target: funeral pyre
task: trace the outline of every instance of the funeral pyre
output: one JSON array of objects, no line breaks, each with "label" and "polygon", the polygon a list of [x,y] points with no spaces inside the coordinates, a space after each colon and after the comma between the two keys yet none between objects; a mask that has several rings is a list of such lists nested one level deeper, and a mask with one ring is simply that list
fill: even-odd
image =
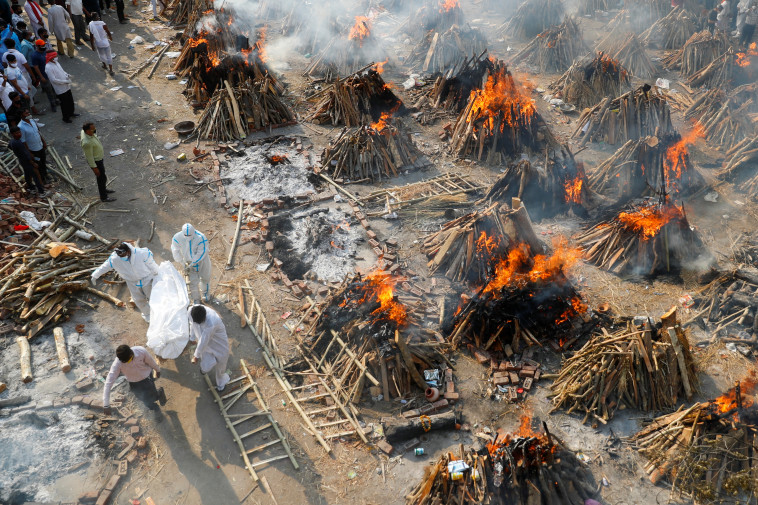
[{"label": "funeral pyre", "polygon": [[588,49],[584,43],[582,32],[576,20],[572,17],[567,17],[562,24],[551,27],[537,35],[532,41],[514,56],[510,62],[513,66],[523,62],[537,68],[541,72],[556,72],[563,71],[570,67],[576,58],[586,53]]},{"label": "funeral pyre", "polygon": [[710,401],[696,403],[687,408],[683,405],[676,412],[658,417],[631,438],[637,449],[649,461],[645,467],[653,484],[665,479],[671,484],[674,491],[684,493],[699,503],[723,503],[742,496],[754,496],[758,490],[754,474],[758,466],[755,435],[758,412],[753,398],[758,380],[753,372],[724,394]]},{"label": "funeral pyre", "polygon": [[522,39],[530,39],[545,31],[552,26],[560,24],[563,20],[565,12],[564,3],[560,0],[527,0],[521,4],[513,15],[500,29],[506,35]]},{"label": "funeral pyre", "polygon": [[325,148],[321,156],[321,170],[330,173],[334,178],[358,181],[378,181],[398,176],[401,171],[408,170],[412,171],[424,169],[431,165],[431,161],[416,146],[411,139],[410,135],[402,131],[399,123],[395,124],[391,117],[391,113],[382,113],[380,120],[370,125],[343,129],[339,136]]},{"label": "funeral pyre", "polygon": [[543,422],[543,432],[535,432],[531,426],[531,418],[523,416],[518,430],[514,434],[498,428],[484,449],[478,453],[461,445],[457,456],[451,453],[445,454],[426,470],[423,479],[406,497],[406,505],[429,505],[439,503],[457,503],[461,505],[502,503],[528,505],[572,505],[583,504],[597,496],[595,482],[590,470],[549,431]]},{"label": "funeral pyre", "polygon": [[726,158],[723,168],[718,172],[718,176],[723,179],[734,182],[740,190],[754,200],[758,200],[758,173],[755,168],[755,160],[758,159],[758,137],[754,136],[745,139],[734,146],[726,152]]},{"label": "funeral pyre", "polygon": [[681,8],[674,8],[664,17],[658,20],[649,27],[641,36],[644,43],[651,47],[662,49],[679,49],[691,36],[697,32],[698,25],[698,21],[694,15],[685,9]]},{"label": "funeral pyre", "polygon": [[643,45],[636,34],[630,32],[626,34],[622,35],[614,31],[610,31],[607,36],[596,45],[595,50],[607,53],[614,60],[619,62],[634,76],[640,79],[648,79],[653,77],[656,72],[656,68],[647,54]]},{"label": "funeral pyre", "polygon": [[693,34],[686,42],[683,47],[679,48],[666,55],[663,61],[664,66],[671,69],[678,68],[682,76],[689,77],[704,68],[725,52],[729,45],[729,40],[725,33],[719,31],[713,34],[706,30]]},{"label": "funeral pyre", "polygon": [[453,128],[450,143],[450,151],[460,158],[472,157],[490,164],[502,164],[507,158],[516,156],[526,150],[541,152],[547,146],[558,146],[557,142],[538,113],[534,101],[520,85],[516,83],[504,62],[497,60],[492,62],[487,81],[483,88],[474,90],[470,94],[467,105],[459,115]]},{"label": "funeral pyre", "polygon": [[598,422],[605,424],[613,417],[617,410],[630,408],[646,411],[658,411],[673,408],[683,397],[692,398],[695,376],[695,368],[687,337],[680,327],[674,308],[658,324],[649,319],[639,326],[628,320],[623,328],[611,333],[605,330],[593,336],[586,344],[563,363],[557,377],[551,386],[554,406],[552,412],[562,408],[569,413],[576,412],[584,415],[583,424],[590,420],[595,426]]},{"label": "funeral pyre", "polygon": [[705,138],[730,151],[745,140],[754,138],[756,131],[755,121],[758,117],[758,86],[756,83],[740,86],[728,92],[719,88],[702,91],[695,101],[687,108],[684,114],[685,118],[696,121],[702,126]]},{"label": "funeral pyre", "polygon": [[665,96],[655,87],[644,85],[613,99],[607,96],[599,103],[583,112],[578,121],[572,137],[582,137],[582,146],[589,141],[602,142],[613,145],[619,142],[624,142],[630,139],[638,139],[649,135],[670,133],[674,130],[671,120],[671,113]]},{"label": "funeral pyre", "polygon": [[623,68],[619,62],[614,60],[602,52],[597,52],[592,60],[588,57],[576,62],[556,81],[548,87],[553,93],[553,97],[560,98],[566,102],[574,104],[580,109],[594,106],[607,96],[617,96],[630,87],[629,73]]},{"label": "funeral pyre", "polygon": [[690,227],[683,207],[678,207],[669,200],[661,197],[656,197],[635,202],[609,220],[599,223],[577,237],[577,242],[583,247],[586,260],[608,271],[621,274],[651,275],[659,273],[675,272],[688,269],[697,270],[702,268],[699,259],[710,266],[711,259],[697,232]]},{"label": "funeral pyre", "polygon": [[380,120],[382,114],[393,110],[393,114],[399,115],[405,112],[404,105],[381,76],[382,64],[370,66],[347,77],[340,79],[329,85],[321,91],[311,96],[309,100],[317,103],[308,119],[317,124],[330,123],[335,126],[343,124],[349,127],[354,127]]},{"label": "funeral pyre", "polygon": [[662,192],[675,198],[696,192],[704,186],[704,178],[692,164],[689,154],[689,146],[704,134],[700,124],[696,124],[684,137],[675,132],[659,136],[652,136],[635,140],[629,140],[610,157],[603,161],[593,172],[589,178],[589,185],[592,190],[615,199],[617,203],[624,203],[633,198],[658,194]]},{"label": "funeral pyre", "polygon": [[[437,342],[432,333],[411,326],[424,318],[426,304],[421,299],[403,291],[402,285],[408,281],[405,277],[378,270],[363,276],[359,274],[348,280],[325,301],[321,313],[303,338],[301,345],[306,354],[340,378],[341,388],[352,401],[357,403],[363,390],[365,377],[373,382],[378,377],[388,377],[389,399],[409,395],[414,383],[424,391],[428,387],[422,375],[424,370],[437,368],[444,361],[435,346],[423,345],[429,338]],[[287,366],[289,371],[299,371],[305,368],[299,360]]]},{"label": "funeral pyre", "polygon": [[469,57],[450,68],[441,75],[437,76],[431,89],[422,93],[420,97],[415,103],[416,109],[427,105],[433,108],[443,108],[458,113],[467,105],[469,98],[474,91],[482,88],[493,66],[493,62],[486,57],[486,50],[478,54]]},{"label": "funeral pyre", "polygon": [[439,73],[445,73],[453,67],[460,65],[464,60],[474,55],[480,54],[487,49],[487,41],[484,35],[478,30],[467,27],[461,28],[455,25],[443,32],[433,31],[428,32],[421,41],[412,48],[405,62],[414,71],[432,74]]},{"label": "funeral pyre", "polygon": [[349,30],[347,34],[335,36],[322,50],[319,54],[315,56],[303,74],[312,78],[317,78],[331,81],[353,73],[358,69],[373,61],[385,61],[387,56],[378,39],[371,34],[371,20],[365,16],[356,16],[354,25]]},{"label": "funeral pyre", "polygon": [[528,205],[532,217],[538,219],[548,218],[572,209],[579,214],[586,214],[585,208],[589,206],[587,177],[581,163],[577,163],[568,146],[564,145],[547,159],[547,167],[541,159],[536,166],[525,159],[508,165],[503,173],[491,186],[482,201],[489,203],[498,202],[510,203],[514,197]]},{"label": "funeral pyre", "polygon": [[454,26],[462,26],[464,23],[464,15],[458,0],[427,0],[425,5],[409,16],[399,29],[413,36],[418,36],[419,31],[423,34],[427,34],[431,31],[442,33]]},{"label": "funeral pyre", "polygon": [[754,238],[751,242],[739,241],[735,248],[737,259],[748,263],[716,278],[695,297],[694,310],[699,311],[695,322],[708,330],[711,334],[725,342],[748,345],[755,349],[758,337],[758,244]]}]

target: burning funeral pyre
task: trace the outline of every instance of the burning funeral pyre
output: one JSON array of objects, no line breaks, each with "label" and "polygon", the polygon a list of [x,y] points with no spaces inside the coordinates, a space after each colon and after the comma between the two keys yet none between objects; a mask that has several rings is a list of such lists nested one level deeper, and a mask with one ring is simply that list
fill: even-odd
[{"label": "burning funeral pyre", "polygon": [[452,68],[459,66],[463,61],[472,56],[480,54],[487,49],[487,41],[484,35],[478,30],[467,27],[461,28],[455,25],[443,32],[431,31],[412,49],[405,62],[413,71],[432,74],[445,73]]},{"label": "burning funeral pyre", "polygon": [[312,78],[318,78],[331,81],[353,73],[359,68],[364,67],[368,62],[385,61],[387,57],[377,38],[371,34],[371,20],[365,16],[355,16],[355,22],[346,35],[335,36],[311,62],[303,74]]},{"label": "burning funeral pyre", "polygon": [[671,69],[678,68],[682,76],[689,77],[700,71],[725,52],[729,46],[729,40],[725,33],[719,31],[713,34],[706,30],[693,34],[686,42],[683,47],[677,47],[662,60],[665,67]]},{"label": "burning funeral pyre", "polygon": [[545,31],[552,26],[560,24],[563,20],[565,12],[564,3],[560,0],[525,0],[518,8],[511,18],[499,29],[506,35],[522,39],[530,39]]},{"label": "burning funeral pyre", "polygon": [[543,423],[543,432],[533,432],[530,417],[522,416],[520,428],[514,433],[499,429],[480,453],[460,447],[458,456],[449,453],[442,456],[431,466],[427,468],[423,479],[406,497],[406,505],[429,505],[439,503],[458,503],[462,505],[505,503],[517,505],[581,505],[596,496],[596,486],[591,472],[572,452],[564,447]]},{"label": "burning funeral pyre", "polygon": [[482,200],[488,203],[499,202],[510,203],[515,197],[529,206],[532,217],[538,219],[548,218],[572,209],[578,214],[585,214],[585,208],[589,206],[587,178],[582,165],[576,162],[568,146],[563,146],[560,150],[556,150],[546,166],[533,166],[527,159],[508,165],[503,174],[491,186]]},{"label": "burning funeral pyre", "polygon": [[469,98],[474,91],[480,89],[486,81],[487,76],[493,67],[493,62],[486,55],[486,50],[470,57],[449,69],[441,75],[437,76],[434,84],[429,91],[423,93],[415,104],[416,109],[427,105],[435,108],[442,108],[459,113],[467,104]]},{"label": "burning funeral pyre", "polygon": [[662,49],[678,49],[696,33],[698,28],[698,21],[694,15],[682,7],[671,9],[671,12],[651,25],[641,36],[643,43],[650,47]]},{"label": "burning funeral pyre", "polygon": [[450,150],[460,158],[472,157],[490,164],[502,164],[507,158],[516,156],[528,149],[539,152],[546,146],[557,146],[557,142],[538,113],[534,101],[515,81],[504,62],[497,60],[493,64],[484,87],[471,92],[467,105],[459,115],[452,131]]},{"label": "burning funeral pyre", "polygon": [[620,204],[635,198],[657,194],[662,192],[675,198],[696,192],[704,187],[704,179],[691,163],[688,146],[703,135],[701,126],[696,124],[694,128],[682,137],[676,133],[672,133],[658,137],[653,136],[636,140],[629,140],[610,157],[601,163],[593,172],[589,178],[589,183],[592,190],[614,199]]},{"label": "burning funeral pyre", "polygon": [[643,137],[656,134],[660,135],[675,131],[671,122],[671,112],[665,96],[655,87],[644,85],[613,99],[607,97],[593,107],[585,110],[579,118],[573,137],[581,136],[583,147],[588,141],[601,142],[613,145],[632,139],[636,140]]},{"label": "burning funeral pyre", "polygon": [[722,54],[699,71],[694,73],[688,77],[687,82],[688,86],[703,86],[710,89],[745,84],[755,83],[758,76],[755,72],[756,65],[752,64],[758,53],[758,43],[754,42],[744,51],[737,51],[733,48],[729,48]]},{"label": "burning funeral pyre", "polygon": [[200,14],[213,10],[213,2],[208,0],[171,0],[162,14],[171,20],[171,24],[175,26],[187,24],[189,26],[196,24]]},{"label": "burning funeral pyre", "polygon": [[566,102],[574,104],[581,109],[594,106],[606,96],[617,96],[630,87],[629,73],[618,62],[601,52],[593,58],[588,57],[575,63],[555,82],[550,85],[554,97],[561,98]]},{"label": "burning funeral pyre", "polygon": [[398,116],[406,111],[402,102],[385,82],[381,76],[382,64],[378,65],[370,65],[368,69],[364,69],[345,78],[340,79],[329,85],[318,93],[310,97],[311,101],[318,101],[308,119],[317,124],[330,123],[335,126],[342,124],[348,127],[354,127],[380,120],[382,114],[391,111]]},{"label": "burning funeral pyre", "polygon": [[576,20],[572,17],[567,17],[562,24],[551,27],[537,35],[527,46],[514,56],[510,63],[514,65],[524,63],[534,66],[542,72],[556,72],[563,71],[570,67],[576,58],[586,53],[588,49],[584,43],[582,33]]},{"label": "burning funeral pyre", "polygon": [[753,475],[758,467],[755,436],[758,413],[753,397],[757,381],[755,375],[751,374],[722,396],[709,401],[694,404],[687,408],[683,406],[675,412],[659,417],[632,437],[639,452],[648,459],[646,469],[653,484],[663,479],[671,483],[674,490],[689,495],[698,503],[725,503],[724,499],[742,496],[754,496],[758,490],[758,484]]},{"label": "burning funeral pyre", "polygon": [[617,410],[629,408],[646,411],[658,411],[673,408],[684,397],[691,398],[696,377],[694,362],[689,349],[689,341],[676,320],[676,309],[672,310],[656,325],[649,319],[639,326],[629,321],[625,327],[613,333],[603,332],[594,336],[572,356],[563,362],[559,373],[551,387],[555,412],[559,409],[584,414],[583,424],[590,420],[596,425],[598,421],[605,425]]},{"label": "burning funeral pyre", "polygon": [[707,261],[709,256],[698,234],[692,230],[687,220],[683,207],[678,207],[666,199],[650,198],[631,205],[610,220],[599,223],[577,237],[577,242],[583,247],[585,259],[599,267],[615,273],[627,273],[639,275],[650,275],[698,268],[697,260]]},{"label": "burning funeral pyre", "polygon": [[[388,377],[389,387],[389,399],[405,396],[411,392],[413,383],[423,390],[428,387],[422,375],[424,370],[437,368],[444,361],[435,347],[423,345],[426,335],[423,330],[410,330],[412,321],[421,320],[426,309],[425,304],[417,299],[411,303],[403,303],[404,296],[398,292],[399,285],[407,281],[404,277],[392,275],[385,271],[377,270],[364,276],[358,275],[348,281],[325,301],[325,306],[302,342],[302,348],[321,365],[325,365],[336,377],[340,377],[341,388],[348,398],[357,403],[363,390],[364,375],[372,381],[377,377]],[[295,362],[286,367],[292,371],[299,371],[300,362]]]},{"label": "burning funeral pyre", "polygon": [[398,176],[403,169],[412,171],[424,169],[431,165],[431,161],[415,145],[408,134],[403,132],[398,124],[393,123],[390,113],[382,113],[382,117],[377,122],[367,126],[344,128],[338,137],[325,148],[321,156],[321,170],[327,172],[336,179],[348,179],[354,181],[378,181]]},{"label": "burning funeral pyre", "polygon": [[[712,281],[695,299],[697,311],[703,312],[702,324],[715,336],[725,342],[755,346],[758,336],[758,298],[756,294],[758,286],[758,243],[754,238],[752,243],[741,241],[735,246],[737,259],[748,263]],[[749,334],[753,335],[751,339],[746,338]]]},{"label": "burning funeral pyre", "polygon": [[464,16],[458,0],[427,0],[425,5],[409,16],[409,17],[399,29],[415,37],[421,31],[422,34],[427,34],[432,31],[440,33],[445,32],[454,26],[462,26],[464,23]]},{"label": "burning funeral pyre", "polygon": [[634,76],[640,79],[648,79],[653,77],[656,73],[656,69],[646,52],[644,47],[637,35],[631,32],[622,35],[617,32],[610,31],[606,37],[597,44],[595,50],[609,54],[612,59],[619,62]]}]

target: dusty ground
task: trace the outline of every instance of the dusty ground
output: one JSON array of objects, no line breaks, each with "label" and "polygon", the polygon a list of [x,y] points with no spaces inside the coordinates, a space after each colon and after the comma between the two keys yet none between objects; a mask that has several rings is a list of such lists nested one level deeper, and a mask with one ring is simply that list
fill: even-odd
[{"label": "dusty ground", "polygon": [[[74,76],[74,92],[81,121],[94,120],[106,150],[121,148],[126,154],[106,158],[106,168],[119,201],[89,212],[92,226],[104,236],[138,240],[151,248],[159,261],[170,260],[170,237],[188,220],[211,238],[214,306],[225,319],[232,346],[231,370],[241,358],[262,368],[259,349],[248,329],[239,327],[234,309],[237,282],[249,278],[286,355],[295,344],[280,316],[302,304],[254,267],[267,257],[256,244],[246,243],[237,249],[235,269],[224,270],[235,225],[228,210],[218,204],[211,186],[200,186],[194,179],[208,176],[207,163],[178,163],[174,158],[181,152],[191,153],[191,143],[166,152],[162,144],[178,139],[170,127],[181,120],[196,119],[181,94],[181,84],[164,79],[172,63],[165,58],[151,81],[144,72],[130,82],[122,71],[113,78],[102,72],[94,54],[84,47],[73,61],[61,57],[63,66]],[[118,488],[114,502],[120,505],[151,496],[156,504],[272,503],[272,498],[253,484],[202,378],[185,355],[164,364],[160,382],[169,398],[161,416],[143,416],[152,448],[150,459],[131,468],[128,480]],[[263,470],[278,504],[404,503],[404,494],[421,478],[425,464],[460,443],[475,443],[469,431],[432,435],[421,441],[428,455],[420,459],[409,454],[389,460],[386,476],[377,472],[382,456],[373,448],[339,440],[328,457],[302,426],[300,417],[286,401],[272,377],[264,371],[258,379],[267,400],[292,445],[301,468],[295,472],[286,460]],[[650,485],[633,450],[614,438],[631,435],[646,416],[629,412],[597,430],[581,425],[576,417],[549,413],[545,380],[524,405],[511,405],[482,398],[486,370],[465,354],[458,354],[456,379],[463,400],[456,406],[470,426],[515,427],[526,410],[590,459],[597,482],[605,476],[610,486],[600,488],[604,504],[646,504],[667,502],[668,490]],[[146,325],[134,309],[119,310],[101,301],[95,311],[83,306],[64,327],[67,336],[78,323],[86,326],[79,338],[70,342],[73,370],[64,376],[54,369],[54,349],[50,333],[34,339],[33,354],[37,378],[28,385],[18,384],[16,349],[6,338],[0,372],[10,388],[0,399],[24,393],[38,402],[73,394],[73,382],[93,369],[102,377],[118,343],[144,344]],[[698,288],[692,281],[675,278],[621,279],[583,264],[574,275],[591,307],[608,301],[616,313],[658,316],[683,294]],[[755,226],[755,207],[735,203],[748,201],[721,184],[719,204],[705,203],[699,193],[686,202],[689,220],[700,229],[713,252],[727,254],[734,236]],[[92,459],[88,465],[77,467],[74,459],[33,462],[58,469],[36,499],[71,502],[84,492],[98,489],[113,471],[106,452],[82,442]],[[115,67],[120,70],[143,62],[150,53],[142,44],[130,48],[128,41],[136,34],[151,42],[155,37],[168,41],[175,31],[158,23],[147,23],[145,13],[126,7],[133,22],[119,26],[113,14],[105,17],[114,34]],[[94,178],[86,166],[78,144],[79,125],[64,125],[58,116],[49,113],[41,118],[47,139],[72,160],[77,181],[85,187],[81,201],[97,198]],[[400,258],[426,282],[428,277],[416,240],[439,223],[411,219],[388,222],[377,218],[371,222],[380,237],[400,239]],[[469,172],[482,181],[495,180],[498,170],[451,159],[436,136],[440,124],[423,127],[406,117],[406,127],[435,163],[435,168],[422,176],[451,171]],[[707,364],[699,397],[707,398],[741,375],[748,362],[722,349],[700,354]],[[306,107],[299,95],[307,85],[299,75],[308,60],[294,56],[284,77],[290,86],[290,100],[302,115]],[[279,134],[308,136],[317,155],[335,130],[304,124],[273,132]],[[536,229],[546,237],[576,233],[585,223],[571,216],[542,221]],[[535,94],[540,111],[558,136],[566,139],[577,116],[565,116],[550,107]],[[363,420],[368,423],[400,412],[401,403],[366,401]],[[473,25],[491,32],[503,21],[486,16],[461,2]],[[590,168],[614,151],[610,146],[592,146],[579,156]],[[489,33],[491,54],[507,58],[506,46],[520,46]],[[588,42],[593,42],[603,22],[581,18]],[[559,369],[559,356],[541,353],[538,358],[550,372]],[[530,74],[534,85],[545,88],[555,76]],[[406,79],[399,65],[388,71],[388,80],[399,83]],[[393,186],[420,179],[413,173],[390,182]],[[404,40],[395,36],[388,44],[400,55]],[[348,186],[357,193],[371,192],[375,187]],[[62,417],[85,412],[71,406]],[[370,261],[357,261],[357,268],[370,269]],[[708,146],[701,141],[696,150],[707,154]],[[350,212],[346,203],[328,205]],[[381,28],[391,34],[392,23],[388,20]],[[164,155],[164,160],[153,162],[150,155]],[[156,234],[148,244],[153,220]],[[12,433],[15,428],[9,423],[2,431]],[[126,213],[108,212],[104,209],[124,209]],[[444,294],[442,281],[434,292]],[[696,342],[709,337],[695,333]],[[710,161],[696,153],[695,161]],[[96,396],[103,386],[96,382]]]}]

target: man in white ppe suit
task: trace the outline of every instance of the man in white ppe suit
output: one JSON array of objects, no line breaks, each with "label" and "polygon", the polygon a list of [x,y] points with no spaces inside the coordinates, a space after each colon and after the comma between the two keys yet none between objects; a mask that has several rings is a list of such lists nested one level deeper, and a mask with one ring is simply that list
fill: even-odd
[{"label": "man in white ppe suit", "polygon": [[[197,273],[202,284],[201,287],[202,295],[207,302],[209,295],[209,285],[211,270],[211,262],[209,254],[209,244],[205,235],[196,230],[191,224],[187,223],[182,226],[182,230],[174,235],[171,245],[171,250],[173,255],[174,261],[183,265],[187,265],[188,268]],[[193,286],[191,291],[195,291]]]},{"label": "man in white ppe suit", "polygon": [[225,327],[218,313],[211,308],[198,304],[190,307],[188,312],[190,324],[190,339],[197,342],[197,346],[191,361],[194,365],[200,361],[200,369],[203,374],[207,374],[215,368],[215,381],[217,390],[222,391],[230,380],[229,375],[225,372],[229,354],[229,345]]},{"label": "man in white ppe suit", "polygon": [[133,301],[140,311],[144,320],[149,322],[150,314],[149,300],[155,278],[158,272],[158,268],[151,251],[147,248],[136,248],[127,242],[121,243],[105,262],[92,273],[91,280],[92,284],[96,284],[97,279],[111,270],[115,270],[125,281],[129,289]]}]

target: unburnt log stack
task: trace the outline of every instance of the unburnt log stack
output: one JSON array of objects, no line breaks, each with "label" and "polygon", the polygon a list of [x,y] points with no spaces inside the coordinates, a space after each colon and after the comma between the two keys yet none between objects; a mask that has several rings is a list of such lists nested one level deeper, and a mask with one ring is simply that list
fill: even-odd
[{"label": "unburnt log stack", "polygon": [[680,7],[671,10],[671,12],[651,25],[641,36],[643,43],[650,47],[661,49],[678,49],[697,32],[698,24],[697,20],[693,14]]},{"label": "unburnt log stack", "polygon": [[574,63],[560,78],[549,86],[555,97],[561,98],[566,102],[576,105],[580,109],[593,106],[607,96],[618,96],[630,88],[630,80],[628,71],[618,62],[600,51],[594,57],[590,56]]},{"label": "unburnt log stack", "polygon": [[754,200],[758,199],[758,174],[755,169],[758,158],[758,136],[753,136],[743,140],[727,151],[723,168],[716,174],[722,179],[735,182],[739,188]]},{"label": "unburnt log stack", "polygon": [[729,93],[721,89],[713,89],[702,91],[700,95],[685,112],[685,119],[696,121],[702,126],[705,137],[710,141],[728,150],[755,135],[756,129],[755,123],[750,115],[758,106],[758,86],[754,84],[739,87]]},{"label": "unburnt log stack", "polygon": [[617,32],[610,32],[595,48],[596,51],[601,51],[610,55],[612,59],[619,61],[633,76],[642,79],[648,79],[654,76],[656,72],[655,66],[647,54],[643,45],[636,34],[629,32],[626,34],[620,34]]},{"label": "unburnt log stack", "polygon": [[526,63],[538,68],[542,72],[556,72],[563,71],[570,67],[576,58],[586,53],[588,49],[584,43],[581,29],[573,17],[567,17],[560,25],[551,27],[537,35],[527,46],[516,54],[511,61],[512,64]]},{"label": "unburnt log stack", "polygon": [[682,76],[689,77],[707,66],[718,57],[724,53],[729,46],[729,40],[725,33],[719,31],[712,35],[707,29],[693,34],[686,42],[683,47],[670,53],[663,59],[663,63],[666,68],[673,69],[678,68]]},{"label": "unburnt log stack", "polygon": [[645,411],[657,411],[672,408],[684,397],[691,398],[694,390],[696,373],[688,339],[676,320],[676,310],[672,309],[658,324],[648,320],[640,327],[628,322],[625,328],[613,333],[603,332],[592,337],[586,344],[563,363],[557,377],[551,387],[554,407],[551,411],[564,410],[568,413],[576,412],[584,415],[583,422],[591,421],[606,424],[619,409],[633,409]]},{"label": "unburnt log stack", "polygon": [[687,86],[698,87],[704,86],[710,89],[726,87],[732,80],[734,70],[735,54],[733,48],[728,48],[727,50],[709,63],[704,67],[688,76],[686,82]]},{"label": "unburnt log stack", "polygon": [[415,72],[422,72],[432,74],[439,73],[444,74],[453,67],[459,66],[463,61],[472,56],[480,54],[488,48],[486,38],[479,30],[468,27],[461,27],[455,25],[444,32],[431,31],[417,44],[411,50],[405,61]]},{"label": "unburnt log stack", "polygon": [[500,29],[505,35],[521,39],[529,39],[537,35],[552,26],[560,24],[564,18],[565,10],[565,6],[561,0],[527,0],[521,4],[513,15]]}]

